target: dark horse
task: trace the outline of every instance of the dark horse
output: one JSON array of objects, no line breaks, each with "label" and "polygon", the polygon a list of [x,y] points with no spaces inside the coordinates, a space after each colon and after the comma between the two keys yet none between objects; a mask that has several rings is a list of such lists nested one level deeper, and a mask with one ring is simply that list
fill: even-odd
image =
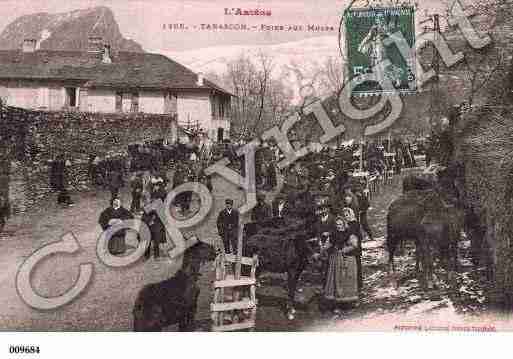
[{"label": "dark horse", "polygon": [[160,282],[146,285],[139,292],[133,308],[133,327],[134,331],[160,331],[165,327],[174,324],[178,324],[179,331],[188,331],[192,330],[197,307],[197,301],[200,291],[197,281],[200,274],[200,268],[202,263],[215,259],[215,251],[213,247],[201,242],[199,242],[186,250],[183,256],[182,268],[173,277]]},{"label": "dark horse", "polygon": [[259,254],[259,271],[265,271],[275,273],[287,273],[287,286],[288,294],[287,315],[290,320],[294,319],[295,309],[295,295],[299,278],[307,265],[313,252],[308,235],[311,221],[314,217],[313,201],[301,199],[295,204],[287,207],[288,211],[284,217],[276,217],[253,228],[252,233],[247,233],[247,238],[245,242],[245,255],[250,256],[254,254]]},{"label": "dark horse", "polygon": [[407,239],[415,240],[416,250],[416,268],[420,275],[422,287],[432,289],[433,260],[432,253],[432,247],[437,247],[443,264],[450,271],[457,270],[457,243],[461,227],[461,212],[456,206],[445,199],[438,189],[429,189],[427,190],[414,190],[402,195],[390,205],[387,215],[387,237],[386,242],[391,270],[395,272],[394,259],[394,254],[398,244]]}]

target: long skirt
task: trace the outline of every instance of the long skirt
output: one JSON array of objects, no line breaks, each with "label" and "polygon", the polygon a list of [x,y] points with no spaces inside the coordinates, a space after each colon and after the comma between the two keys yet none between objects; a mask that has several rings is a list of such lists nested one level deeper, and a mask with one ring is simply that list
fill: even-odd
[{"label": "long skirt", "polygon": [[339,302],[353,302],[358,300],[358,274],[356,257],[352,256],[344,256],[340,250],[338,250],[330,254],[328,261],[328,267],[324,291],[325,299],[332,300]]},{"label": "long skirt", "polygon": [[108,245],[108,249],[110,253],[110,254],[114,255],[119,254],[123,254],[126,250],[125,234],[121,235],[117,235],[113,236],[109,239]]}]

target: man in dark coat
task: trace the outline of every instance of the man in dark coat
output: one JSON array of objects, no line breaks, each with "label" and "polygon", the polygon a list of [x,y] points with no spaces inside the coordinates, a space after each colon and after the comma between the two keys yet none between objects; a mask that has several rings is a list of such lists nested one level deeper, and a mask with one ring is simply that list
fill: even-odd
[{"label": "man in dark coat", "polygon": [[6,222],[10,215],[10,209],[9,202],[6,196],[2,195],[0,195],[0,233],[2,232],[5,226]]},{"label": "man in dark coat", "polygon": [[109,189],[111,193],[111,199],[112,201],[119,196],[119,192],[120,190],[123,186],[123,176],[121,171],[113,166],[112,166],[110,170],[109,177]]},{"label": "man in dark coat", "polygon": [[237,209],[233,208],[233,199],[226,199],[225,203],[227,207],[221,211],[218,216],[217,221],[217,226],[218,232],[223,241],[224,247],[226,253],[231,253],[230,247],[232,248],[234,254],[237,253],[238,237],[239,213]]},{"label": "man in dark coat", "polygon": [[66,160],[64,155],[59,155],[56,159],[52,164],[50,170],[50,182],[52,186],[58,193],[57,204],[72,206],[73,203],[68,193],[67,188],[67,168],[72,164]]},{"label": "man in dark coat", "polygon": [[368,223],[367,212],[370,207],[370,203],[367,195],[363,193],[363,189],[361,187],[357,187],[356,196],[358,200],[359,206],[359,217],[361,229],[367,233],[368,239],[372,241],[373,237],[372,232]]},{"label": "man in dark coat", "polygon": [[151,237],[151,242],[147,249],[145,253],[145,258],[149,260],[151,248],[149,247],[153,246],[154,256],[155,259],[159,258],[160,254],[160,249],[159,245],[166,242],[166,232],[165,227],[155,211],[151,211],[150,213],[145,213],[142,219],[147,225],[150,231]]},{"label": "man in dark coat", "polygon": [[130,185],[132,190],[132,200],[130,208],[131,213],[136,213],[141,211],[141,204],[143,188],[143,184],[142,177],[141,173],[137,173],[133,178]]},{"label": "man in dark coat", "polygon": [[[111,227],[125,220],[132,219],[133,215],[126,209],[121,205],[121,200],[118,198],[114,198],[110,206],[102,212],[99,218],[99,223],[103,231],[107,230]],[[126,230],[120,230],[112,235],[109,240],[108,247],[109,252],[113,255],[117,255],[122,254],[126,251],[126,247],[125,238]]]},{"label": "man in dark coat", "polygon": [[265,202],[265,195],[261,193],[260,193],[258,194],[257,195],[257,204],[252,210],[251,214],[251,218],[252,222],[254,222],[258,224],[262,224],[263,223],[271,218],[271,209],[269,205]]}]

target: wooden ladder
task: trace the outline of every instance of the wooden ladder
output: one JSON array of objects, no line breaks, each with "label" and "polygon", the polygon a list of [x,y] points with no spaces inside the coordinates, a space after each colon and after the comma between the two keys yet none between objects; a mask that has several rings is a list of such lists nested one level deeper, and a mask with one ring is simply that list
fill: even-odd
[{"label": "wooden ladder", "polygon": [[[252,331],[255,327],[256,319],[257,302],[256,295],[256,269],[258,265],[258,258],[255,254],[253,257],[242,257],[242,227],[240,224],[239,229],[239,242],[237,255],[228,254],[222,253],[217,256],[215,263],[216,279],[213,284],[214,290],[214,295],[211,307],[212,331],[232,331],[248,329]],[[250,266],[250,276],[241,276],[241,265]],[[245,297],[241,299],[241,288],[249,288],[249,297]],[[227,267],[235,269],[233,274],[228,274]],[[245,311],[249,311],[249,316],[247,317]],[[231,293],[225,293],[228,289]],[[230,324],[225,323],[228,320]]]}]

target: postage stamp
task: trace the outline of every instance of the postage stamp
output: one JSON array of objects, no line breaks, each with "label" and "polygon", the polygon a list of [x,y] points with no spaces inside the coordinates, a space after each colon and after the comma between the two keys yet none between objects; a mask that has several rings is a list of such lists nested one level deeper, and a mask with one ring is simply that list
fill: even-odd
[{"label": "postage stamp", "polygon": [[[386,78],[391,81],[396,91],[411,93],[416,91],[416,70],[415,51],[409,52],[407,57],[403,57],[400,51],[394,46],[387,46],[386,39],[391,37],[395,32],[400,32],[410,47],[415,45],[415,9],[411,7],[392,7],[388,8],[377,8],[349,9],[344,16],[345,24],[345,37],[348,73],[351,78],[364,74],[371,73],[374,69],[378,69],[376,65],[386,60],[391,62],[380,72],[376,72],[376,76],[380,79]],[[380,88],[376,83],[365,83],[352,91],[361,94],[376,94],[388,90]]]}]

